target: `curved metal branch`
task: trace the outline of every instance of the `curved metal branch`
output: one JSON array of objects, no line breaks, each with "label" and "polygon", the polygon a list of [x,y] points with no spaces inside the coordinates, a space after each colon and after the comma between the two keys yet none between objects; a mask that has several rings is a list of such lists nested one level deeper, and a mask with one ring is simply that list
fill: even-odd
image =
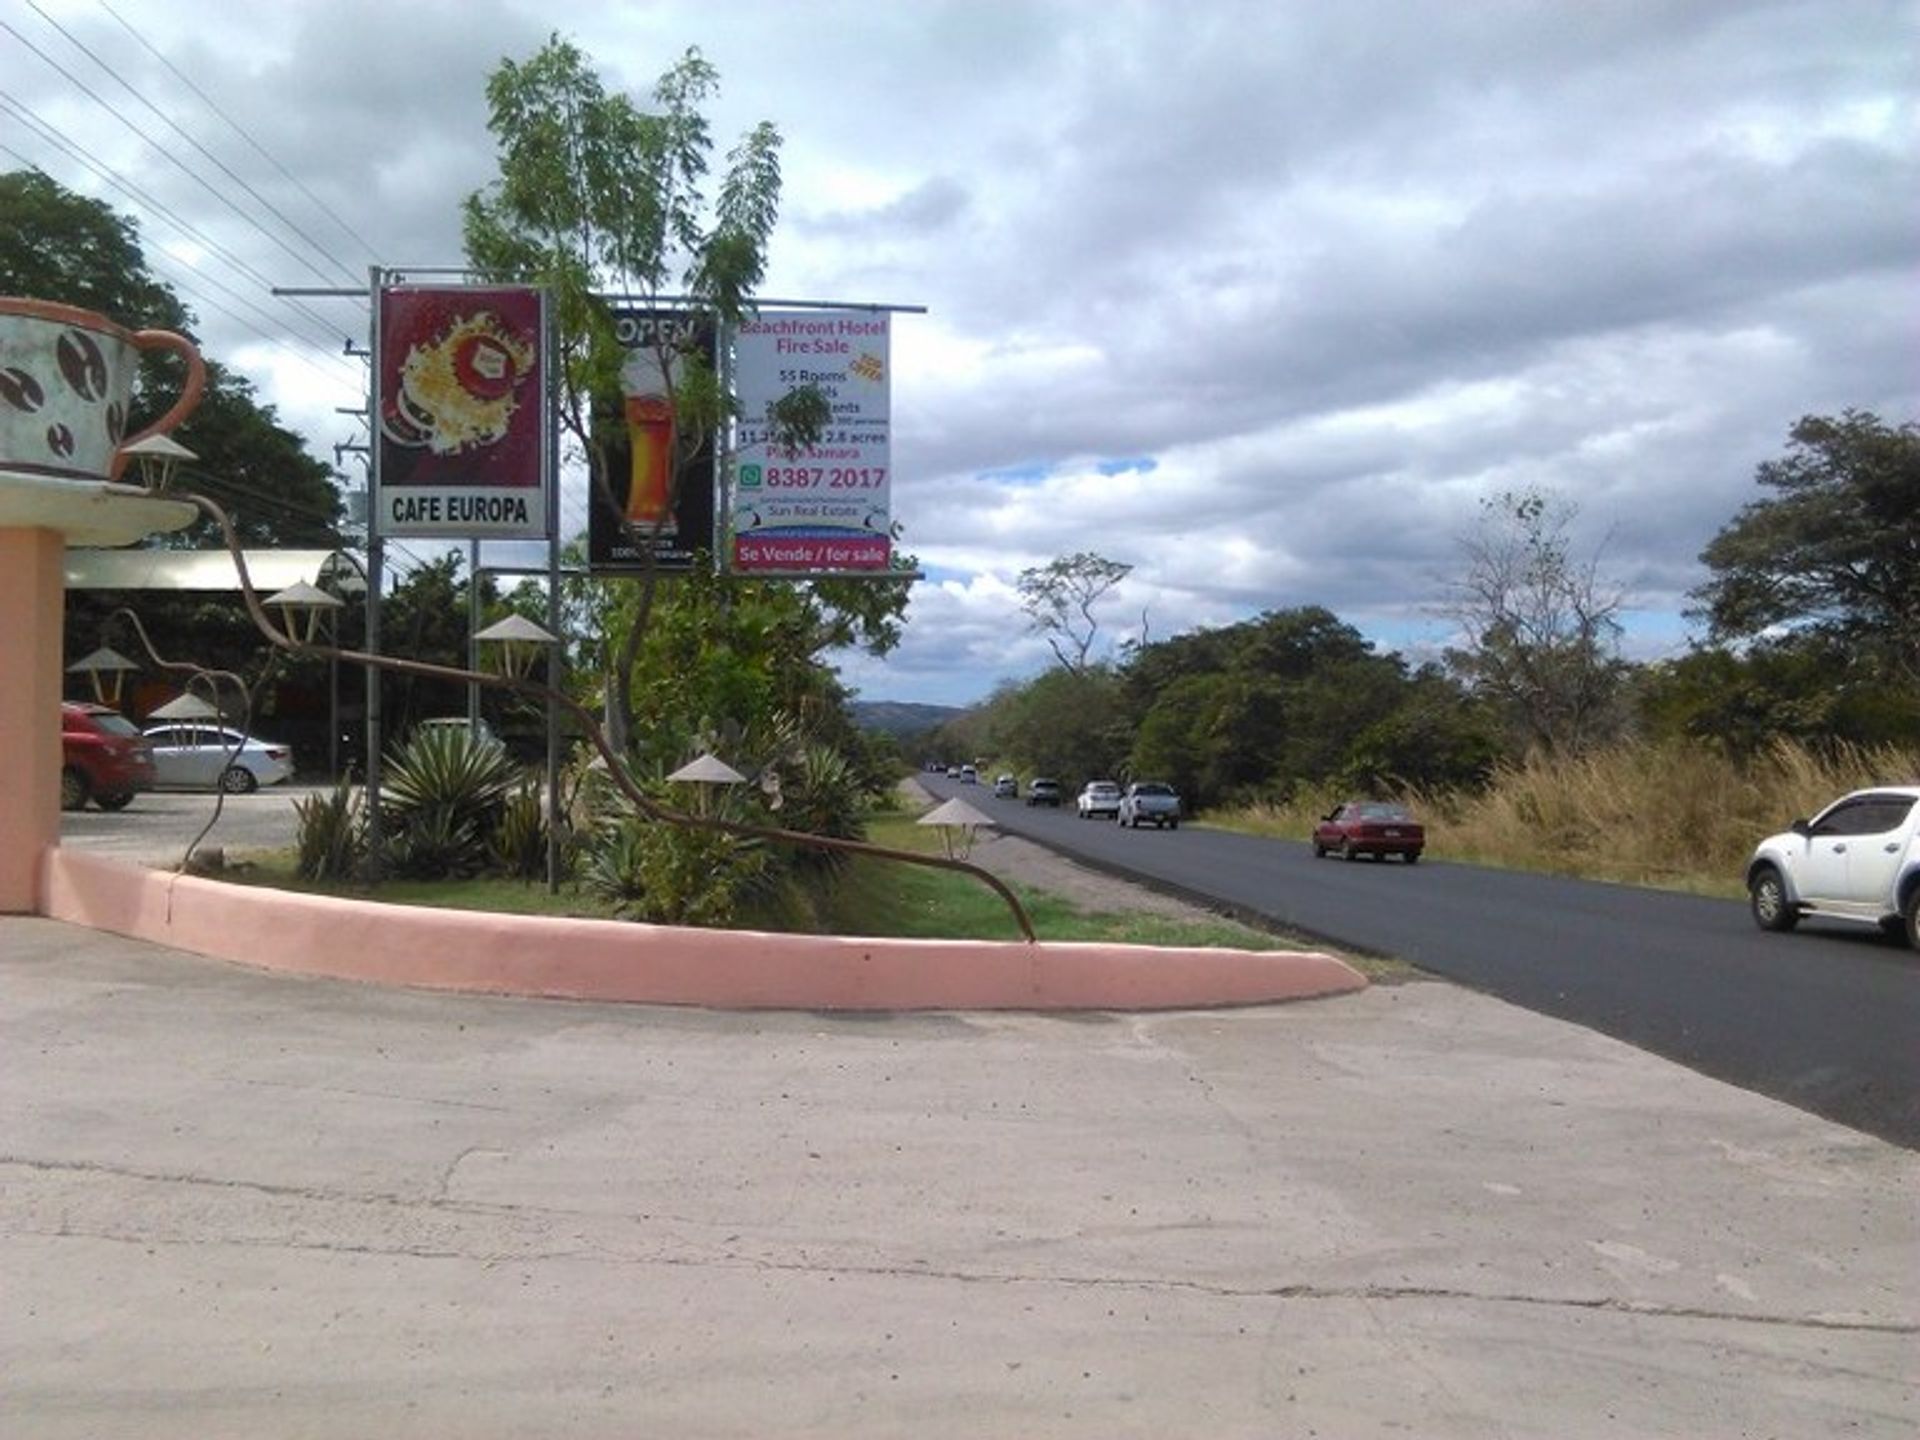
[{"label": "curved metal branch", "polygon": [[659,804],[641,791],[590,710],[565,692],[532,680],[344,649],[294,639],[275,627],[251,582],[238,539],[223,508],[205,496],[186,491],[175,496],[192,502],[219,525],[236,567],[243,598],[254,624],[274,647],[293,653],[333,658],[375,669],[502,689],[554,702],[568,712],[597,750],[622,794],[638,811],[656,822],[721,832],[823,850],[838,851],[966,874],[986,885],[1005,901],[1026,942],[1035,943],[1038,939],[1023,903],[1001,879],[971,862],[860,841],[689,814]]},{"label": "curved metal branch", "polygon": [[[214,669],[191,662],[169,661],[158,652],[137,613],[127,607],[121,607],[107,615],[106,624],[122,618],[128,621],[146,652],[157,668],[173,672],[185,672],[187,676],[185,688],[191,693],[197,681],[206,681],[214,710],[219,713],[218,686],[221,680],[231,683],[240,696],[242,704],[241,729],[243,734],[250,734],[254,694],[236,672]],[[174,871],[178,874],[188,869],[194,855],[221,818],[226,796],[224,785],[217,785],[213,810],[206,822],[189,843]],[[239,749],[226,750],[222,771],[238,756]]]}]

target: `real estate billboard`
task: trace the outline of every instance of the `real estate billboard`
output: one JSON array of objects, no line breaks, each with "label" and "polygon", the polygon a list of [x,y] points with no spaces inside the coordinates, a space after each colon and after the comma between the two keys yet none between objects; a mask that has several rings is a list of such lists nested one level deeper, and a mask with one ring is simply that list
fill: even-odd
[{"label": "real estate billboard", "polygon": [[[735,382],[741,413],[729,500],[729,569],[742,574],[826,575],[888,571],[892,558],[890,491],[890,317],[884,312],[853,310],[767,311],[741,323],[733,343]],[[804,385],[819,388],[828,402],[831,417],[817,444],[790,452],[778,445],[766,419],[769,405]]]}]

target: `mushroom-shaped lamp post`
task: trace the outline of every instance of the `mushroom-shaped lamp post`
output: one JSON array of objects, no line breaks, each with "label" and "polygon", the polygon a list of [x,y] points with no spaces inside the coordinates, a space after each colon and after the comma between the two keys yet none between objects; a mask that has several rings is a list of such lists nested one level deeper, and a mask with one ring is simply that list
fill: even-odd
[{"label": "mushroom-shaped lamp post", "polygon": [[665,777],[669,782],[698,784],[703,788],[697,792],[702,798],[696,813],[704,815],[711,813],[711,799],[709,787],[716,785],[734,785],[746,783],[746,777],[709,752],[703,754]]},{"label": "mushroom-shaped lamp post", "polygon": [[307,582],[301,581],[263,600],[264,605],[279,610],[285,634],[298,645],[311,645],[318,639],[322,616],[336,616],[344,607],[345,601]]},{"label": "mushroom-shaped lamp post", "polygon": [[123,448],[121,453],[136,462],[144,487],[153,495],[163,495],[170,487],[180,465],[198,459],[197,454],[164,434],[150,436]]},{"label": "mushroom-shaped lamp post", "polygon": [[940,829],[948,859],[965,860],[969,857],[976,830],[983,827],[992,828],[995,823],[992,818],[961,799],[954,797],[919,818],[916,824]]},{"label": "mushroom-shaped lamp post", "polygon": [[116,709],[120,707],[124,676],[140,668],[137,663],[109,647],[103,646],[67,667],[67,673],[87,675],[96,702]]},{"label": "mushroom-shaped lamp post", "polygon": [[[551,655],[559,643],[558,638],[536,622],[514,613],[472,634],[473,641],[497,647],[501,672],[511,678],[524,678],[531,669],[534,661],[543,651]],[[550,894],[558,893],[560,873],[559,850],[559,714],[557,704],[549,698],[546,708],[547,889]],[[548,678],[549,689],[558,685],[557,664],[550,667]]]}]

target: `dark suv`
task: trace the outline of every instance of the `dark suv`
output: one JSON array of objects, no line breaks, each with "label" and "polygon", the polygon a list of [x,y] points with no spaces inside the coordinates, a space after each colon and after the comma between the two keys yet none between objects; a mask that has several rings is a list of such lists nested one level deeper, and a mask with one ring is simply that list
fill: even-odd
[{"label": "dark suv", "polygon": [[152,789],[155,777],[151,746],[131,722],[109,707],[88,703],[62,702],[62,750],[61,805],[64,810],[80,810],[90,799],[103,810],[123,809],[138,792]]}]

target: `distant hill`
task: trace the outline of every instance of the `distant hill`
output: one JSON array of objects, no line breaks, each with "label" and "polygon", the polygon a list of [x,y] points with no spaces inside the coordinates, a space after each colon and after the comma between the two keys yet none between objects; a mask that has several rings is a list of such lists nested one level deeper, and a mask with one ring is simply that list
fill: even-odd
[{"label": "distant hill", "polygon": [[965,713],[965,707],[913,703],[853,700],[848,707],[855,722],[861,729],[903,736],[929,731]]}]

